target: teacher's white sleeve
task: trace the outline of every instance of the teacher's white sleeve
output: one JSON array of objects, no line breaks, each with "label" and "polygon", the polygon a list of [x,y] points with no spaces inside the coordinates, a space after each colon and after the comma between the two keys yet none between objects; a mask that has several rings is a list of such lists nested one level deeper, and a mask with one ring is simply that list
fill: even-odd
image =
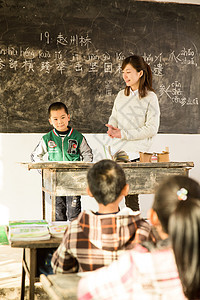
[{"label": "teacher's white sleeve", "polygon": [[116,104],[118,96],[117,96],[114,102],[113,109],[112,107],[112,112],[110,117],[108,123],[109,124],[113,126],[118,128],[118,124],[117,111]]},{"label": "teacher's white sleeve", "polygon": [[160,111],[158,99],[156,95],[155,93],[153,98],[152,96],[149,102],[145,120],[144,125],[139,127],[131,128],[129,130],[121,129],[121,138],[125,140],[141,140],[145,139],[150,138],[156,135],[158,131],[160,122]]}]

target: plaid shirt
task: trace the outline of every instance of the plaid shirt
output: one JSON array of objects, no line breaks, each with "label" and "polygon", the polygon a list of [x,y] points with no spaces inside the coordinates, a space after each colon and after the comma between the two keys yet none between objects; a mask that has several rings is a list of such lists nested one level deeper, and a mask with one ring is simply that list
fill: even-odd
[{"label": "plaid shirt", "polygon": [[115,261],[109,266],[87,274],[79,281],[78,290],[78,300],[85,300],[95,299],[102,300],[130,300],[134,299],[139,300],[181,300],[186,299],[183,293],[172,249],[168,248],[164,249],[157,249],[156,251],[150,252],[139,244],[138,246],[120,256],[119,260]]},{"label": "plaid shirt", "polygon": [[77,219],[73,220],[68,227],[64,235],[62,242],[53,255],[51,264],[54,272],[64,273],[80,271],[92,271],[104,266],[109,265],[112,261],[116,260],[123,251],[128,249],[132,249],[136,243],[142,242],[148,239],[150,235],[150,225],[145,220],[141,219],[140,214],[134,212],[129,208],[126,207],[116,214],[102,215],[96,215],[92,212],[81,212]]}]

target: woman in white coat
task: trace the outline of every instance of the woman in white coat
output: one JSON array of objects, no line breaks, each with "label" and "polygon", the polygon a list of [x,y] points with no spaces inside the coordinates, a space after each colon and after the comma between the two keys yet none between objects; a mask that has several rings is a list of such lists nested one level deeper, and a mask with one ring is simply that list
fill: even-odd
[{"label": "woman in white coat", "polygon": [[[107,134],[112,138],[112,142],[110,143],[111,149],[115,152],[118,150],[125,150],[131,161],[135,161],[139,160],[139,152],[148,152],[158,131],[160,120],[160,112],[158,99],[152,87],[152,74],[150,66],[144,61],[143,57],[136,55],[126,57],[122,63],[122,68],[123,78],[126,84],[126,88],[119,92],[115,100],[111,115],[107,125],[108,129]],[[130,195],[126,197],[126,205],[134,210],[139,210],[138,195]]]}]

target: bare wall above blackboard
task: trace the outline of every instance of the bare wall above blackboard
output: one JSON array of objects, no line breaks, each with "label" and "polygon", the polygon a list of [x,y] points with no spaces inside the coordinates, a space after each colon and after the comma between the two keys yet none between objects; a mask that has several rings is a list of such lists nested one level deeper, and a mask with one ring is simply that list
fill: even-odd
[{"label": "bare wall above blackboard", "polygon": [[39,0],[35,1],[29,0],[6,0],[0,2],[0,132],[13,133],[43,133],[50,130],[47,112],[48,106],[55,101],[64,101],[68,107],[71,117],[71,126],[84,133],[102,133],[107,131],[105,125],[110,115],[114,100],[119,90],[124,88],[120,67],[124,57],[133,54],[142,55],[152,68],[153,74],[153,84],[159,99],[161,111],[160,133],[200,133],[200,69],[199,64],[200,34],[200,5],[189,5],[146,2],[139,2],[131,0],[105,0],[101,1],[81,0],[49,1]]}]

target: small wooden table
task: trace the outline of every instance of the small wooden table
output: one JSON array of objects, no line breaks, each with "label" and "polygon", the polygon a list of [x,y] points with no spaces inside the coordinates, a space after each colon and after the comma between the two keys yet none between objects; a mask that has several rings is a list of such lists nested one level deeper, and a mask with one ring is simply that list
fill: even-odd
[{"label": "small wooden table", "polygon": [[11,241],[11,247],[22,248],[23,248],[22,269],[21,290],[21,300],[25,299],[24,298],[25,286],[25,275],[27,274],[29,277],[29,298],[30,300],[34,300],[34,286],[35,282],[39,281],[39,277],[37,277],[37,250],[43,248],[57,248],[60,244],[62,239],[60,238],[50,238],[49,240],[27,241]]},{"label": "small wooden table", "polygon": [[[28,166],[28,170],[33,169],[42,169],[42,182],[43,204],[43,219],[45,219],[45,194],[49,194],[51,196],[52,206],[52,221],[55,221],[55,196],[78,195],[86,195],[87,180],[86,178],[88,169],[95,163],[89,162],[81,162],[50,162],[30,163],[26,163]],[[195,166],[193,162],[169,162],[151,163],[131,162],[129,163],[119,163],[125,172],[127,181],[130,187],[129,194],[153,194],[155,191],[155,187],[162,181],[164,177],[172,175],[183,175],[187,176],[190,169]]]},{"label": "small wooden table", "polygon": [[44,289],[50,298],[50,299],[55,300],[76,300],[77,298],[77,291],[78,283],[81,277],[78,272],[73,274],[61,274],[51,275],[45,276],[44,274],[40,275],[40,280]]}]

